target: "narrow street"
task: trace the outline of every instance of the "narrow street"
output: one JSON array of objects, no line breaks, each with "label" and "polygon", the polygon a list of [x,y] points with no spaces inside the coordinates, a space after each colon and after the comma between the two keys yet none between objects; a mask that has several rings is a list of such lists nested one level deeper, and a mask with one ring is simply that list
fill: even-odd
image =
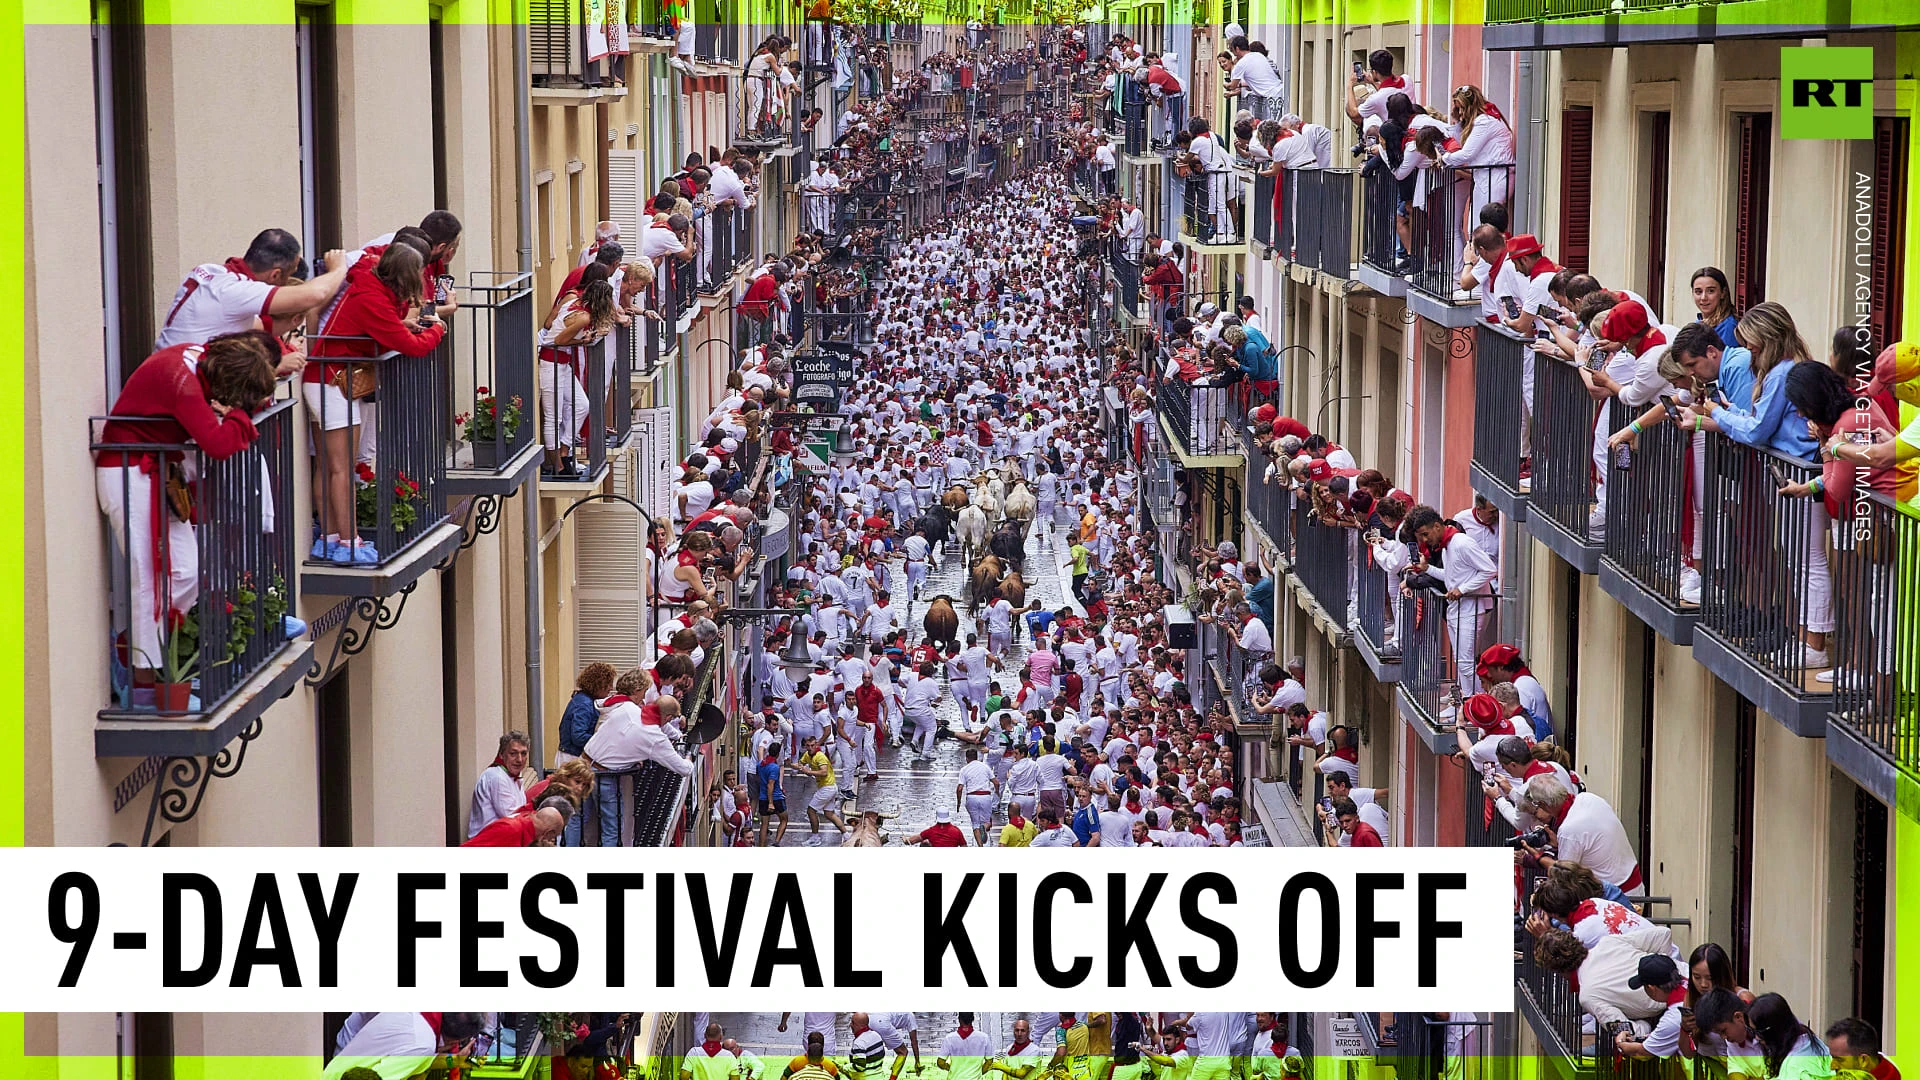
[{"label": "narrow street", "polygon": [[[891,843],[931,825],[937,808],[953,808],[958,771],[963,762],[962,743],[942,737],[930,760],[920,760],[911,746],[885,746],[878,751],[879,779],[860,782],[858,799],[850,807],[855,812],[872,810],[899,815],[886,821],[883,828]],[[1027,541],[1027,600],[1049,611],[1074,604],[1069,595],[1069,582],[1060,560],[1066,548],[1057,530],[1050,536],[1037,522]],[[921,621],[930,600],[943,594],[953,598],[962,618],[961,635],[970,631],[964,605],[965,567],[956,543],[942,563],[931,570],[920,601],[913,603],[907,621],[916,643],[923,634]],[[811,780],[790,773],[788,801],[792,823],[782,846],[807,846],[809,837],[804,806],[815,788]],[[1023,629],[1007,656],[1002,657],[1006,688],[1017,686],[1021,664],[1032,642]],[[962,706],[948,693],[943,693],[937,711],[943,725],[960,720]],[[894,558],[888,565],[892,580],[904,591],[904,558]],[[840,841],[831,824],[821,823],[821,844],[836,847]]]},{"label": "narrow street", "polygon": [[[780,1014],[769,1012],[750,1013],[713,1013],[712,1019],[722,1024],[726,1036],[738,1040],[742,1047],[768,1060],[770,1074],[763,1080],[778,1080],[776,1069],[803,1049],[804,1013],[791,1014],[785,1032],[778,1030]],[[918,1074],[910,1062],[903,1076],[916,1076],[924,1080],[943,1080],[946,1074],[935,1065],[942,1039],[957,1027],[956,1012],[919,1012],[915,1013],[921,1054]],[[976,1014],[976,1027],[988,1034],[997,1050],[1003,1050],[1012,1040],[1012,1022],[1023,1017],[1032,1025],[1034,1042],[1045,1048],[1053,1047],[1057,1012],[1016,1013],[990,1012]],[[848,1019],[851,1012],[841,1012],[836,1017],[836,1048],[842,1057],[851,1041]]]}]

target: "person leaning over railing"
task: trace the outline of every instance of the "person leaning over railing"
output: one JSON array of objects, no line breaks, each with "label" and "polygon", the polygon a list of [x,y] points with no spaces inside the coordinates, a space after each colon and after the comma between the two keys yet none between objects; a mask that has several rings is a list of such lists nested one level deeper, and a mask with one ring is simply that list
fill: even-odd
[{"label": "person leaning over railing", "polygon": [[[217,336],[205,343],[162,348],[136,367],[116,398],[99,435],[103,444],[195,444],[208,459],[224,460],[246,449],[259,437],[250,414],[272,397],[280,351],[277,340],[261,330]],[[183,513],[172,492],[189,487],[195,478],[184,473],[178,454],[103,449],[95,457],[96,497],[110,524],[113,542],[130,567],[129,660],[136,689],[151,694],[162,652],[162,640],[196,603],[200,586],[199,551],[191,507]],[[298,620],[288,619],[284,629],[290,637]],[[172,481],[180,473],[183,485]]]},{"label": "person leaning over railing", "polygon": [[[588,375],[587,350],[602,341],[612,330],[620,316],[605,263],[595,262],[584,268],[578,293],[561,296],[549,321],[539,334],[539,372],[547,476],[557,479],[571,479],[579,476],[571,455],[590,419],[591,399],[582,380]],[[586,432],[586,437],[598,438],[598,433]]]},{"label": "person leaning over railing", "polygon": [[1832,1060],[1826,1048],[1807,1026],[1801,1023],[1784,997],[1776,993],[1764,994],[1750,1002],[1743,1002],[1730,992],[1716,990],[1702,997],[1694,1008],[1695,1029],[1713,1032],[1725,1041],[1730,1051],[1726,1064],[1729,1080],[1824,1080],[1835,1075]]},{"label": "person leaning over railing", "polygon": [[320,446],[316,462],[320,532],[311,556],[340,564],[374,565],[382,557],[372,544],[358,538],[353,475],[360,444],[360,400],[364,375],[371,367],[377,383],[378,365],[341,363],[344,358],[371,359],[387,350],[408,357],[425,357],[441,344],[447,326],[430,310],[421,310],[429,300],[423,285],[424,251],[404,237],[398,237],[376,257],[355,260],[339,300],[322,318],[309,365],[303,371],[303,397]]},{"label": "person leaning over railing", "polygon": [[1468,84],[1456,88],[1451,95],[1449,135],[1460,142],[1459,148],[1442,154],[1440,160],[1443,166],[1457,170],[1456,176],[1469,190],[1470,198],[1463,200],[1459,234],[1464,242],[1479,219],[1482,208],[1492,203],[1506,203],[1509,198],[1515,154],[1514,133],[1499,109],[1484,97],[1478,87]]}]

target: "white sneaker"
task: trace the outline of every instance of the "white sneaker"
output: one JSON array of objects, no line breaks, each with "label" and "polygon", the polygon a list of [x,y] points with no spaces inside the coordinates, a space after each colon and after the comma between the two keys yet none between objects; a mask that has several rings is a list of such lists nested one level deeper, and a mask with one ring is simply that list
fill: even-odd
[{"label": "white sneaker", "polygon": [[1679,596],[1682,603],[1696,606],[1701,602],[1702,588],[1702,579],[1698,570],[1690,566],[1683,566],[1681,570]]},{"label": "white sneaker", "polygon": [[1606,524],[1606,515],[1604,507],[1598,507],[1591,511],[1587,520],[1587,530],[1589,539],[1598,539],[1604,536]]},{"label": "white sneaker", "polygon": [[1801,667],[1808,670],[1824,669],[1831,666],[1829,655],[1825,650],[1815,649],[1800,640],[1794,640],[1782,647],[1776,654],[1781,664],[1788,667]]},{"label": "white sneaker", "polygon": [[1452,719],[1456,714],[1456,710],[1453,706],[1449,705],[1440,710],[1437,718],[1444,721]]}]

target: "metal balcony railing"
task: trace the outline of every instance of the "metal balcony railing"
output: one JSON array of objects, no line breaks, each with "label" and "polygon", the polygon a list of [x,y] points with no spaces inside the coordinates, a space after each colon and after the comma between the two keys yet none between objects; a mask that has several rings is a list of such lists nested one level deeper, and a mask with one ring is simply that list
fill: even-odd
[{"label": "metal balcony railing", "polygon": [[1489,0],[1485,10],[1485,23],[1490,24],[1503,24],[1613,15],[1628,12],[1664,10],[1692,7],[1697,4],[1668,0]]},{"label": "metal balcony railing", "polygon": [[1411,596],[1402,596],[1399,636],[1402,664],[1400,690],[1435,731],[1452,731],[1454,711],[1458,706],[1457,672],[1451,640],[1446,627],[1447,601],[1442,593],[1429,589],[1416,589]]},{"label": "metal balcony railing", "polygon": [[1398,183],[1389,170],[1377,169],[1363,173],[1362,182],[1361,236],[1364,261],[1373,268],[1386,274],[1397,274],[1401,267],[1400,241],[1396,226],[1396,209],[1398,201]]},{"label": "metal balcony railing", "polygon": [[1236,111],[1243,109],[1249,111],[1253,116],[1256,125],[1267,120],[1279,121],[1286,113],[1286,102],[1283,96],[1265,96],[1249,93],[1238,94]]},{"label": "metal balcony railing", "polygon": [[[1296,264],[1315,268],[1341,278],[1350,277],[1355,263],[1353,216],[1353,170],[1283,169],[1279,177],[1265,178],[1279,188],[1276,208],[1270,208],[1275,218],[1273,249]],[[1256,183],[1256,207],[1260,189]],[[1271,186],[1268,198],[1273,201]]]},{"label": "metal balcony railing", "polygon": [[495,473],[520,456],[534,441],[534,343],[532,274],[484,271],[473,273],[448,331],[455,369],[461,376],[448,385],[454,397],[449,408],[457,438],[450,446],[448,469]]},{"label": "metal balcony railing", "polygon": [[829,237],[841,235],[847,229],[847,211],[845,194],[837,192],[803,191],[800,197],[803,224],[807,230],[819,232]]},{"label": "metal balcony railing", "polygon": [[1262,172],[1255,175],[1252,190],[1251,238],[1272,250],[1278,251],[1275,232],[1277,218],[1275,193],[1278,177]]},{"label": "metal balcony railing", "polygon": [[1168,379],[1162,383],[1157,400],[1159,411],[1186,452],[1194,456],[1240,453],[1237,440],[1228,430],[1228,398],[1231,388],[1188,383],[1178,379]]},{"label": "metal balcony railing", "polygon": [[1404,600],[1398,588],[1398,578],[1382,570],[1375,562],[1373,545],[1366,543],[1363,537],[1357,548],[1356,581],[1356,631],[1364,637],[1376,656],[1393,659],[1400,656],[1400,609]]},{"label": "metal balcony railing", "polygon": [[1834,532],[1839,545],[1834,558],[1834,594],[1852,601],[1839,607],[1836,632],[1828,644],[1836,667],[1833,720],[1853,732],[1910,777],[1920,772],[1920,697],[1915,688],[1915,672],[1920,670],[1920,613],[1912,584],[1920,574],[1920,516],[1908,505],[1897,504],[1880,492],[1868,491],[1854,521]]},{"label": "metal balcony railing", "polygon": [[1294,573],[1324,611],[1342,628],[1348,625],[1350,578],[1354,571],[1352,546],[1355,530],[1321,522],[1304,501],[1296,507],[1294,539],[1295,546]]},{"label": "metal balcony railing", "polygon": [[1511,165],[1487,165],[1432,170],[1417,182],[1434,184],[1427,194],[1425,211],[1413,213],[1409,236],[1420,267],[1411,280],[1413,287],[1429,296],[1451,304],[1467,305],[1479,303],[1458,288],[1457,278],[1472,230],[1478,225],[1478,211],[1488,203],[1509,201],[1515,167]]},{"label": "metal balcony railing", "polygon": [[[1528,494],[1529,517],[1545,519],[1582,544],[1598,543],[1591,517],[1600,508],[1596,498],[1596,430],[1612,432],[1625,424],[1616,400],[1596,401],[1589,392],[1578,365],[1535,354],[1531,444],[1532,479]],[[1513,429],[1511,408],[1492,422],[1489,438],[1504,437]],[[1611,459],[1604,461],[1608,476],[1616,475]],[[1519,395],[1509,386],[1508,393],[1517,401]],[[1476,422],[1476,444],[1481,430]]]},{"label": "metal balcony railing", "polygon": [[[347,445],[342,455],[323,437],[313,445],[315,476],[323,480],[345,474],[351,477],[355,517],[353,531],[379,554],[374,567],[384,567],[396,561],[408,546],[447,520],[445,474],[454,426],[445,387],[449,385],[450,347],[445,339],[427,356],[409,357],[390,352],[375,356],[371,338],[346,336],[315,336],[308,339],[310,348],[318,351],[359,353],[363,356],[311,356],[305,372],[316,381],[322,372],[333,367],[375,372],[378,386],[371,395],[355,402],[324,394],[319,415],[309,410],[308,422],[322,428],[351,419],[375,427],[374,451],[369,462],[363,452],[364,441]],[[331,500],[321,497],[323,532],[347,535],[345,524],[328,520],[325,510]],[[322,565],[325,561],[309,556],[309,565]]]},{"label": "metal balcony railing", "polygon": [[1144,84],[1124,75],[1120,79],[1120,93],[1121,105],[1120,118],[1124,152],[1129,155],[1142,156],[1148,152],[1147,104]]},{"label": "metal balcony railing", "polygon": [[700,275],[697,252],[693,260],[683,263],[671,258],[663,262],[668,269],[667,280],[671,293],[671,306],[676,322],[685,321],[697,306],[697,283]]},{"label": "metal balcony railing", "polygon": [[1502,327],[1482,322],[1475,328],[1473,463],[1476,482],[1496,485],[1509,499],[1518,499],[1527,493],[1528,483],[1523,477],[1523,429],[1529,422],[1525,399],[1531,355],[1528,342]]},{"label": "metal balcony railing", "polygon": [[[1800,647],[1802,629],[1810,624],[1831,629],[1834,597],[1827,551],[1828,533],[1817,500],[1779,494],[1781,486],[1809,481],[1821,473],[1815,464],[1717,437],[1707,442],[1705,505],[1715,510],[1704,515],[1705,532],[1701,563],[1703,590],[1700,626],[1797,698],[1828,694],[1830,689],[1813,678],[1819,668],[1807,663]],[[1850,602],[1864,602],[1864,597],[1848,597]]]},{"label": "metal balcony railing", "polygon": [[1670,610],[1697,613],[1699,603],[1681,600],[1682,575],[1694,545],[1701,540],[1704,448],[1708,435],[1683,431],[1676,421],[1653,425],[1639,435],[1627,469],[1616,468],[1613,461],[1605,494],[1609,527],[1602,542],[1605,560],[1642,590],[1659,598]]},{"label": "metal balcony railing", "polygon": [[[191,441],[151,442],[178,427],[172,418],[109,416],[90,419],[90,439],[101,493],[121,509],[109,517],[110,694],[103,720],[162,716],[190,721],[217,712],[288,644],[284,617],[296,610],[295,543],[300,519],[294,492],[294,402],[280,401],[252,417],[259,436],[241,451],[217,460]],[[117,456],[124,468],[107,466]]]},{"label": "metal balcony railing", "polygon": [[1480,787],[1478,776],[1470,772],[1467,779],[1467,788],[1463,800],[1464,810],[1464,847],[1501,847],[1516,834],[1512,825]]},{"label": "metal balcony railing", "polygon": [[628,0],[627,9],[630,36],[655,41],[672,41],[674,37],[673,30],[667,18],[665,0]]},{"label": "metal balcony railing", "polygon": [[753,224],[753,210],[729,204],[712,208],[707,216],[705,232],[708,245],[705,274],[699,290],[711,294],[720,293],[730,288],[733,273],[752,256]]},{"label": "metal balcony railing", "polygon": [[788,116],[788,104],[782,92],[779,78],[774,75],[742,76],[736,96],[735,143],[744,148],[767,149],[789,145],[798,124],[798,116]]},{"label": "metal balcony railing", "polygon": [[1395,1024],[1397,1037],[1393,1057],[1397,1080],[1487,1080],[1491,1075],[1492,1043],[1492,1020],[1452,1020],[1449,1014],[1403,1012],[1396,1015]]},{"label": "metal balcony railing", "polygon": [[1235,198],[1238,179],[1232,171],[1226,171],[1185,178],[1184,187],[1184,231],[1198,243],[1228,245],[1236,243],[1243,234],[1241,228],[1241,205]]},{"label": "metal balcony railing", "polygon": [[608,408],[615,356],[613,333],[591,344],[559,348],[541,348],[536,380],[541,400],[543,446],[549,451],[558,451],[561,465],[573,467],[556,478],[564,480],[593,481],[602,475],[610,433]]},{"label": "metal balcony railing", "polygon": [[[1594,1067],[1592,1037],[1583,1032],[1583,1014],[1576,990],[1565,976],[1541,968],[1534,957],[1531,938],[1522,937],[1515,968],[1519,992],[1528,998],[1528,1016],[1546,1054],[1570,1061],[1577,1072]],[[1528,901],[1542,877],[1536,872],[1530,872],[1520,890],[1521,916],[1532,913]]]}]

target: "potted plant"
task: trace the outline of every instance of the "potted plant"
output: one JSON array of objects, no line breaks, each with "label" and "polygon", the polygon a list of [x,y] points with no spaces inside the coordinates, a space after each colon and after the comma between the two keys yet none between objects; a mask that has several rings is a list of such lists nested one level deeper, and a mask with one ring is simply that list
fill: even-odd
[{"label": "potted plant", "polygon": [[[372,540],[379,527],[379,494],[376,471],[364,461],[356,465],[356,523],[364,539]],[[418,520],[418,505],[423,497],[420,484],[397,469],[394,474],[391,508],[391,525],[395,536],[408,532]]]},{"label": "potted plant", "polygon": [[225,609],[229,617],[226,654],[215,666],[238,660],[256,632],[256,601],[266,627],[281,628],[289,607],[284,577],[276,572],[273,583],[261,594],[250,573],[242,576],[231,600],[225,601]]},{"label": "potted plant", "polygon": [[515,438],[522,418],[523,398],[514,394],[502,405],[490,389],[483,386],[477,388],[473,413],[463,413],[455,417],[455,423],[462,425],[462,438],[473,446],[473,467],[490,471],[499,467],[502,449]]},{"label": "potted plant", "polygon": [[187,713],[193,708],[192,684],[198,673],[200,657],[200,629],[196,612],[191,610],[186,612],[170,609],[167,613],[167,634],[161,644],[161,656],[155,670],[155,706],[158,711],[169,713]]}]

